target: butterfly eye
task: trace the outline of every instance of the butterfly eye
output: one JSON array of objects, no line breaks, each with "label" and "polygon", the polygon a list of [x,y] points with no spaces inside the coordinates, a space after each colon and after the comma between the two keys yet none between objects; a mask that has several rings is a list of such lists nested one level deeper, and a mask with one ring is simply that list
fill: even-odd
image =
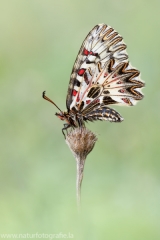
[{"label": "butterfly eye", "polygon": [[60,111],[60,113],[55,113],[55,114],[60,120],[64,120],[65,119],[64,114],[63,115]]}]

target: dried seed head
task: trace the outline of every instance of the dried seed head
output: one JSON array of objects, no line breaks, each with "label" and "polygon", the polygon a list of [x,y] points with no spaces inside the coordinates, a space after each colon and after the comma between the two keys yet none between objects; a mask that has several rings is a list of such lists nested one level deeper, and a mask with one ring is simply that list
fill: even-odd
[{"label": "dried seed head", "polygon": [[66,138],[66,142],[69,147],[71,150],[73,154],[76,159],[85,160],[87,156],[92,150],[97,140],[97,139],[96,135],[89,130],[83,127],[84,128],[77,128],[73,130],[68,134]]},{"label": "dried seed head", "polygon": [[91,152],[97,140],[97,139],[96,135],[84,127],[82,128],[77,128],[73,130],[68,134],[67,133],[66,142],[73,154],[76,160],[77,164],[77,179],[76,183],[77,195],[77,202],[78,210],[80,210],[81,189],[81,187],[83,176],[84,166],[87,155]]}]

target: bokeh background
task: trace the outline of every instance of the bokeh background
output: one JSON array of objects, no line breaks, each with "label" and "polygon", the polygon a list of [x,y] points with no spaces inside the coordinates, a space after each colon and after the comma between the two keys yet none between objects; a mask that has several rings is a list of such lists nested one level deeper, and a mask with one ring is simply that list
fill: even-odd
[{"label": "bokeh background", "polygon": [[[160,70],[159,66],[160,52],[159,48],[160,36],[160,2],[155,0],[127,0],[91,0],[87,1],[69,0],[0,0],[0,7],[0,147],[0,233],[66,233],[70,232],[74,235],[74,239],[95,240],[99,239],[120,240],[125,239],[160,240],[160,112],[159,108],[160,96]],[[98,23],[106,23],[114,28],[123,36],[132,65],[141,70],[141,77],[146,83],[146,87],[143,91],[146,97],[135,108],[115,107],[126,120],[120,124],[101,122],[91,123],[86,126],[98,134],[98,141],[93,151],[88,157],[86,162],[82,190],[82,207],[81,216],[77,214],[75,189],[76,169],[75,161],[64,140],[61,130],[63,123],[55,116],[56,108],[42,99],[42,91],[46,90],[49,97],[54,100],[62,110],[66,109],[65,102],[69,79],[72,67],[82,42],[90,30]]]}]

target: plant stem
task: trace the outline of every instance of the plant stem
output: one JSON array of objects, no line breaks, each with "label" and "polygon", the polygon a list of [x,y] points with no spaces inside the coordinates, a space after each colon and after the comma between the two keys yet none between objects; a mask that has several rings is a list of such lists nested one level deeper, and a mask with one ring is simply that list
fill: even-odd
[{"label": "plant stem", "polygon": [[77,199],[77,204],[78,210],[80,213],[81,199],[81,186],[83,178],[83,173],[84,169],[85,159],[77,158],[76,157],[77,169],[77,179],[76,183]]},{"label": "plant stem", "polygon": [[76,160],[77,168],[77,172],[76,189],[77,201],[78,211],[80,212],[81,192],[81,187],[83,176],[84,167],[85,161],[88,155],[93,149],[97,140],[97,139],[96,135],[89,130],[84,127],[80,128],[76,128],[67,134],[66,138],[66,142],[73,154]]}]

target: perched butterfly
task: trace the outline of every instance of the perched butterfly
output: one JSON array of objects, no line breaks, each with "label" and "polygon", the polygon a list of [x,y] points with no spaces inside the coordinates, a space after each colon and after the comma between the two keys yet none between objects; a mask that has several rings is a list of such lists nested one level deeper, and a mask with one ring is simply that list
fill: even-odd
[{"label": "perched butterfly", "polygon": [[65,112],[61,111],[56,104],[45,95],[43,91],[43,98],[54,104],[60,111],[60,112],[55,115],[66,122],[62,131],[65,137],[64,131],[68,128],[83,127],[85,122],[99,120],[106,120],[112,122],[121,122],[123,119],[120,114],[107,106],[114,104],[128,106],[132,106],[136,104],[138,100],[142,100],[143,96],[140,90],[144,85],[140,78],[140,73],[137,69],[133,68],[129,62],[125,44],[122,39],[124,39],[112,28],[104,24],[98,24],[89,33],[82,44],[72,70],[67,94],[66,103],[67,111]]}]

